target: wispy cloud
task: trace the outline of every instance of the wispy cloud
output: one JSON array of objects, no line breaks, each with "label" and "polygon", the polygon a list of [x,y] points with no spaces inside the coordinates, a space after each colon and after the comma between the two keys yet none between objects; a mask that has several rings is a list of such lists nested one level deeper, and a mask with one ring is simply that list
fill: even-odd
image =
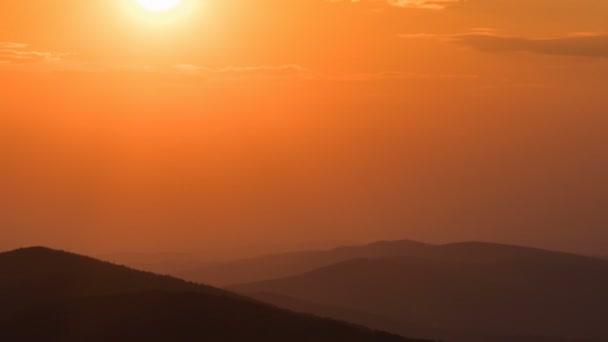
[{"label": "wispy cloud", "polygon": [[51,53],[53,52],[38,51],[31,48],[27,44],[12,42],[0,42],[0,63],[8,64],[31,63],[54,62],[60,61],[65,54]]},{"label": "wispy cloud", "polygon": [[608,58],[608,35],[604,34],[575,34],[562,37],[548,38],[527,38],[486,34],[471,34],[454,37],[454,42],[475,48],[482,51],[493,52],[513,52],[522,51],[540,54],[555,55]]},{"label": "wispy cloud", "polygon": [[397,71],[366,72],[356,73],[326,73],[313,71],[297,65],[264,66],[250,67],[235,67],[213,68],[198,66],[190,64],[181,64],[174,66],[173,71],[184,74],[203,77],[212,80],[228,80],[265,79],[279,79],[333,81],[388,81],[434,79],[436,80],[443,79],[477,79],[479,76],[475,74],[434,74]]},{"label": "wispy cloud", "polygon": [[409,8],[415,8],[437,10],[444,9],[448,4],[458,2],[461,0],[388,0],[389,4],[400,7]]},{"label": "wispy cloud", "polygon": [[[406,8],[420,9],[437,10],[441,10],[446,8],[449,4],[459,2],[462,0],[346,0],[352,2],[372,1],[381,2],[385,2],[392,6]],[[329,0],[335,2],[340,2],[344,0]]]},{"label": "wispy cloud", "polygon": [[400,71],[383,71],[385,72],[362,73],[355,73],[340,75],[334,75],[324,76],[324,79],[329,80],[354,81],[389,81],[422,80],[474,80],[479,79],[480,76],[476,74],[446,74],[420,73]]},{"label": "wispy cloud", "polygon": [[468,33],[452,35],[432,34],[405,34],[400,37],[405,39],[422,38],[438,39],[462,45],[486,52],[525,52],[548,55],[576,56],[585,57],[608,58],[608,34],[593,32],[574,33],[559,37],[539,38],[520,37],[516,36],[502,35],[490,30],[483,31],[477,30]]},{"label": "wispy cloud", "polygon": [[190,74],[204,76],[208,78],[236,79],[249,78],[309,78],[312,72],[298,65],[257,66],[253,66],[237,67],[233,66],[220,68],[213,68],[191,64],[179,64],[174,66],[175,71]]}]

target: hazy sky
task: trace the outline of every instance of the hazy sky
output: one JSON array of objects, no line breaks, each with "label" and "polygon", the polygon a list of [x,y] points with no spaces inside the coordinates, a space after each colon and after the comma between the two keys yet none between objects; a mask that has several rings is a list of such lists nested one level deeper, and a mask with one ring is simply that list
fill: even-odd
[{"label": "hazy sky", "polygon": [[340,0],[185,0],[172,12],[151,14],[131,0],[22,0],[0,2],[0,249],[42,244],[90,253],[125,251],[184,251],[223,256],[382,239],[408,238],[427,241],[486,240],[608,254],[608,1],[596,0]]}]

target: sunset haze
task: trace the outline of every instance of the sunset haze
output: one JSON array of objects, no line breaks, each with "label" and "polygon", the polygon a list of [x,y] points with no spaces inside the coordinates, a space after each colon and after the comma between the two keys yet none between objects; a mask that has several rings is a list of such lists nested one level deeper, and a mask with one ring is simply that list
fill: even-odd
[{"label": "sunset haze", "polygon": [[494,241],[595,255],[608,255],[608,20],[608,2],[599,0],[332,0],[182,0],[167,8],[141,6],[142,0],[23,0],[1,2],[0,8],[0,251],[40,244],[95,255],[119,253],[188,253],[207,259],[247,257],[262,253],[312,249],[405,238],[435,243],[462,241]]}]

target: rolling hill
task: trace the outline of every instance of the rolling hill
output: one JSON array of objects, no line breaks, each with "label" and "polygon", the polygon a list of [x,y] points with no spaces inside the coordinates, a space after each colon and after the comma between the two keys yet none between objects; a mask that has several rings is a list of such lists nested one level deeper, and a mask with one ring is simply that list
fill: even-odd
[{"label": "rolling hill", "polygon": [[197,267],[186,271],[181,270],[173,274],[185,279],[221,286],[258,281],[294,275],[355,258],[372,258],[398,256],[413,253],[422,254],[433,246],[413,241],[403,240],[391,242],[379,242],[363,246],[346,246],[324,251],[307,251],[265,255],[257,257],[221,263],[215,263]]},{"label": "rolling hill", "polygon": [[500,244],[473,242],[466,242],[441,245],[435,245],[406,240],[381,241],[363,245],[337,247],[329,250],[315,251],[306,251],[278,254],[272,254],[220,263],[214,263],[198,266],[188,270],[181,268],[169,273],[188,280],[220,286],[228,286],[236,284],[249,283],[292,276],[353,259],[372,259],[398,257],[458,261],[471,261],[484,260],[488,262],[530,257],[541,257],[549,255],[556,257],[573,257],[573,254]]},{"label": "rolling hill", "polygon": [[603,340],[593,339],[569,338],[565,338],[541,336],[523,336],[490,334],[471,331],[453,330],[448,330],[430,326],[401,321],[391,317],[371,314],[351,309],[323,305],[276,294],[268,293],[248,293],[248,296],[267,303],[271,303],[279,307],[286,308],[298,312],[307,313],[323,317],[333,318],[344,321],[351,322],[366,326],[384,331],[389,331],[410,336],[435,336],[436,339],[451,342],[603,342]]},{"label": "rolling hill", "polygon": [[0,341],[55,341],[59,342],[102,341],[248,341],[348,341],[401,342],[412,341],[399,336],[372,330],[355,325],[284,310],[221,290],[168,277],[142,272],[77,255],[43,248],[28,248],[0,254]]},{"label": "rolling hill", "polygon": [[[345,316],[335,314],[335,307],[399,321],[402,325],[393,329],[383,324],[386,329],[396,332],[403,332],[405,327],[410,334],[422,331],[430,337],[456,341],[454,332],[461,332],[468,336],[495,336],[485,341],[499,341],[498,336],[527,336],[540,341],[542,335],[557,341],[561,339],[575,341],[595,340],[602,341],[608,340],[608,328],[604,321],[608,313],[608,262],[594,258],[530,248],[484,243],[461,243],[439,246],[417,246],[410,250],[403,248],[400,256],[350,259],[293,276],[233,286],[229,289],[252,295],[266,293],[333,308],[334,312],[321,309],[311,310],[309,305],[304,311],[336,318]],[[292,301],[287,307],[297,310]],[[371,320],[369,326],[381,326]],[[280,301],[268,300],[280,305]]]}]

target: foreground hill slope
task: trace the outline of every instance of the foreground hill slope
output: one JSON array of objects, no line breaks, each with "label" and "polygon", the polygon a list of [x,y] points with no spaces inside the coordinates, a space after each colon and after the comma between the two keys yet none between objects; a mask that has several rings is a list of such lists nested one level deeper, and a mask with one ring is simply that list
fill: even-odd
[{"label": "foreground hill slope", "polygon": [[273,304],[277,306],[299,312],[312,314],[324,317],[330,317],[344,321],[352,322],[381,330],[404,334],[411,336],[433,336],[438,340],[452,342],[605,342],[605,339],[589,339],[540,336],[502,335],[472,331],[452,330],[447,330],[427,325],[426,326],[393,318],[385,316],[375,315],[350,309],[326,306],[284,296],[268,293],[250,293],[248,295],[261,301]]},{"label": "foreground hill slope", "polygon": [[[521,247],[479,243],[463,243],[441,246],[431,246],[423,253],[416,251],[407,256],[376,258],[352,259],[290,277],[234,286],[229,288],[240,292],[251,294],[268,293],[335,308],[339,307],[398,320],[406,326],[431,328],[427,331],[436,333],[427,336],[449,339],[449,335],[435,332],[455,331],[504,336],[548,336],[582,341],[587,339],[608,340],[608,327],[605,323],[608,311],[608,261],[564,253]],[[323,315],[323,310],[315,311],[309,309],[305,311]],[[330,312],[326,316],[340,317]]]},{"label": "foreground hill slope", "polygon": [[41,247],[32,247],[4,253],[0,253],[0,318],[3,314],[11,313],[17,309],[55,301],[60,301],[66,298],[151,291],[195,292],[210,295],[235,296],[226,291],[207,286],[192,283],[166,276],[161,276],[146,272],[139,272],[126,267],[103,262],[87,257]]},{"label": "foreground hill slope", "polygon": [[413,341],[395,335],[374,331],[358,326],[283,310],[214,288],[186,282],[178,279],[141,272],[76,255],[42,248],[30,248],[0,254],[0,341],[55,341],[59,342],[96,341],[228,341],[349,341],[400,342]]}]

